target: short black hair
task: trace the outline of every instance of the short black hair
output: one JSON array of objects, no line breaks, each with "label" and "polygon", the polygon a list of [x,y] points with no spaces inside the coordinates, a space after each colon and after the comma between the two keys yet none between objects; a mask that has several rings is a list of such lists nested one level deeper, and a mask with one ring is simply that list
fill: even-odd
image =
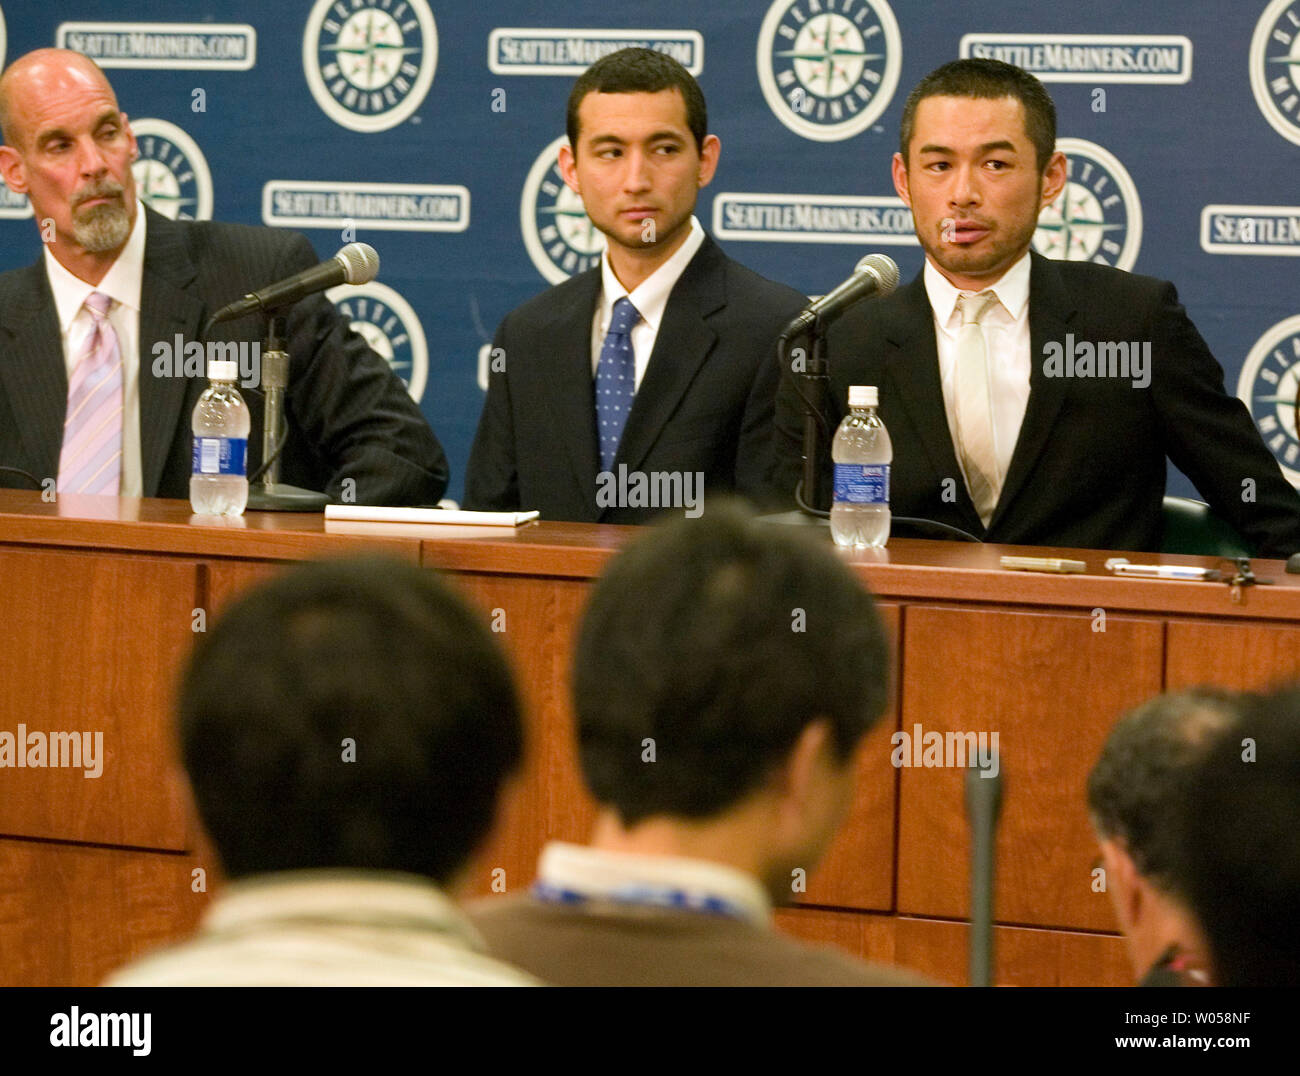
[{"label": "short black hair", "polygon": [[1176,893],[1181,849],[1178,820],[1186,804],[1194,768],[1217,737],[1237,720],[1246,701],[1242,695],[1214,688],[1201,688],[1158,696],[1123,716],[1111,731],[1087,780],[1087,801],[1094,825],[1100,838],[1121,840],[1140,874],[1166,893]]},{"label": "short black hair", "polygon": [[1043,173],[1055,149],[1057,123],[1054,102],[1039,79],[1026,70],[998,60],[973,58],[952,61],[936,69],[922,79],[909,95],[905,103],[900,128],[900,151],[905,167],[908,163],[908,153],[914,131],[916,111],[921,101],[929,97],[946,96],[988,99],[1011,97],[1020,101],[1024,109],[1026,134],[1035,147],[1038,172]]},{"label": "short black hair", "polygon": [[647,48],[626,48],[608,54],[596,61],[578,77],[569,95],[566,114],[566,131],[572,151],[577,154],[579,134],[579,108],[584,98],[592,92],[609,94],[652,93],[674,89],[679,91],[684,101],[687,125],[693,135],[698,152],[707,134],[707,109],[704,96],[696,80],[684,66],[667,54]]},{"label": "short black hair", "polygon": [[445,882],[462,866],[491,828],[500,787],[522,758],[522,723],[511,671],[488,626],[430,570],[388,558],[366,557],[307,564],[287,571],[239,598],[200,639],[183,679],[179,705],[181,752],[198,810],[227,873],[234,878],[274,871],[339,868],[401,871]]},{"label": "short black hair", "polygon": [[1186,890],[1209,947],[1214,983],[1221,986],[1300,986],[1300,691],[1293,687],[1254,700],[1230,734],[1218,740],[1197,769],[1183,829]]},{"label": "short black hair", "polygon": [[836,754],[844,761],[886,707],[890,650],[872,598],[830,547],[793,528],[755,521],[748,511],[730,502],[710,501],[700,517],[656,525],[619,554],[596,585],[581,623],[576,646],[574,687],[580,757],[584,776],[597,802],[615,810],[626,827],[655,816],[697,819],[714,817],[743,801],[784,761],[807,725],[822,717],[830,722]]}]

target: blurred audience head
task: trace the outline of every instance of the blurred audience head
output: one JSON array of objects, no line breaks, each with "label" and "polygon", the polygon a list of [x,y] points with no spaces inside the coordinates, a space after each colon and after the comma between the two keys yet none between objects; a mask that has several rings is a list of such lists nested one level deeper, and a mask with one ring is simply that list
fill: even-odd
[{"label": "blurred audience head", "polygon": [[890,650],[872,598],[831,548],[793,528],[761,523],[730,501],[712,501],[700,518],[674,521],[648,530],[614,560],[593,591],[577,640],[574,683],[580,754],[584,776],[603,811],[593,844],[719,859],[758,876],[775,898],[789,897],[792,868],[810,868],[825,850],[853,796],[856,749],[886,707]]},{"label": "blurred audience head", "polygon": [[1218,740],[1197,767],[1182,835],[1184,871],[1179,880],[1206,936],[1215,984],[1225,986],[1300,986],[1300,690],[1289,688],[1253,700],[1231,732]]},{"label": "blurred audience head", "polygon": [[231,878],[287,870],[356,869],[413,873],[448,885],[489,831],[503,784],[522,759],[522,724],[511,672],[487,625],[431,571],[395,560],[367,557],[306,564],[286,571],[238,598],[199,641],[183,680],[179,708],[181,752],[200,815]]},{"label": "blurred audience head", "polygon": [[1192,979],[1203,972],[1206,960],[1204,941],[1190,911],[1182,885],[1180,819],[1187,805],[1195,767],[1216,740],[1238,719],[1245,698],[1225,691],[1205,688],[1158,696],[1124,716],[1113,728],[1087,781],[1088,808],[1099,840],[1106,887],[1128,947],[1131,962],[1139,979],[1163,964],[1185,967]]}]

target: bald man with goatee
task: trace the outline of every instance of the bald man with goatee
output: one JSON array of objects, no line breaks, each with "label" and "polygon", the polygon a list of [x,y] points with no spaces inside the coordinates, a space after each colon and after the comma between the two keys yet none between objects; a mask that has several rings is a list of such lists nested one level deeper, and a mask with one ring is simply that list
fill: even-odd
[{"label": "bald man with goatee", "polygon": [[[33,266],[0,274],[0,468],[0,484],[27,488],[56,479],[59,494],[186,498],[191,470],[190,414],[207,381],[181,365],[175,346],[219,341],[259,348],[267,330],[264,317],[251,317],[202,333],[209,316],[229,302],[319,262],[307,238],[293,232],[220,223],[172,220],[146,207],[138,197],[131,164],[138,156],[137,141],[105,75],[90,59],[68,50],[41,49],[17,59],[0,77],[0,176],[12,191],[28,196],[45,250]],[[281,460],[281,481],[369,504],[433,504],[443,495],[449,473],[441,446],[399,379],[322,295],[301,301],[286,312],[291,371],[286,406],[289,434]],[[260,385],[242,385],[255,431],[261,429],[263,402]],[[260,438],[248,445],[248,473],[261,465]]]}]

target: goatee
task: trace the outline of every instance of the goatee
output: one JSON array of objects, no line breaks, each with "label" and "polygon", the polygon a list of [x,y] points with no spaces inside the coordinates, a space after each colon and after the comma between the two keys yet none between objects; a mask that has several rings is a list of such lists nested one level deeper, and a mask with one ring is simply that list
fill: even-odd
[{"label": "goatee", "polygon": [[110,204],[102,204],[91,208],[74,220],[73,237],[78,244],[86,250],[97,253],[111,251],[123,246],[130,234],[131,222],[126,207]]}]

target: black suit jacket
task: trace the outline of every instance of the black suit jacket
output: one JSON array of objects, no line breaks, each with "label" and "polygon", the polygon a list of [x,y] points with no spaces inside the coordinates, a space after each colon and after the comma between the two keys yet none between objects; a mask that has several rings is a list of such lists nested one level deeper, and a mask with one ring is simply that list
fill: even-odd
[{"label": "black suit jacket", "polygon": [[[397,377],[321,294],[296,303],[287,316],[291,371],[285,409],[291,432],[282,456],[281,481],[326,493],[340,501],[346,479],[354,479],[356,504],[433,504],[445,491],[449,472],[441,446]],[[191,414],[206,380],[157,374],[155,344],[199,341],[206,320],[215,310],[244,294],[319,262],[306,237],[296,233],[224,223],[172,221],[148,209],[139,333],[141,454],[144,497],[188,498],[192,451]],[[57,476],[67,395],[67,378],[53,298],[42,259],[32,266],[0,275],[0,464],[20,468],[40,479]],[[253,418],[248,449],[249,474],[260,465],[263,398],[259,389],[239,386]],[[251,317],[215,327],[209,339],[261,344],[266,319]],[[27,487],[21,478],[0,473],[0,484]]]},{"label": "black suit jacket", "polygon": [[[771,444],[775,391],[779,376],[774,343],[781,328],[807,301],[799,292],[764,279],[726,256],[708,236],[672,290],[651,356],[629,414],[612,471],[703,473],[705,492],[733,491],[762,504],[773,497]],[[614,523],[648,522],[656,510],[623,505],[597,506],[596,490],[599,462],[592,363],[592,321],[601,286],[599,267],[554,287],[508,314],[497,331],[492,353],[504,357],[504,369],[493,371],[467,470],[465,507],[484,510],[539,509],[543,519]]]},{"label": "black suit jacket", "polygon": [[[1030,288],[1031,373],[1028,406],[998,503],[986,531],[969,497],[950,436],[941,389],[934,322],[922,274],[890,296],[856,306],[833,327],[828,338],[831,429],[843,416],[850,384],[879,385],[881,416],[892,439],[891,508],[893,514],[939,520],[990,542],[1141,551],[1159,551],[1167,456],[1190,478],[1207,502],[1266,556],[1283,556],[1300,549],[1300,500],[1260,438],[1244,405],[1225,391],[1222,370],[1179,303],[1173,284],[1088,263],[1051,261],[1033,253]],[[1049,377],[1044,362],[1049,343],[1065,345],[1072,341],[1150,343],[1149,387],[1135,388],[1131,377]],[[778,481],[789,498],[800,477],[802,412],[789,380],[781,385],[777,423]],[[830,448],[824,451],[819,504],[829,503]]]}]

